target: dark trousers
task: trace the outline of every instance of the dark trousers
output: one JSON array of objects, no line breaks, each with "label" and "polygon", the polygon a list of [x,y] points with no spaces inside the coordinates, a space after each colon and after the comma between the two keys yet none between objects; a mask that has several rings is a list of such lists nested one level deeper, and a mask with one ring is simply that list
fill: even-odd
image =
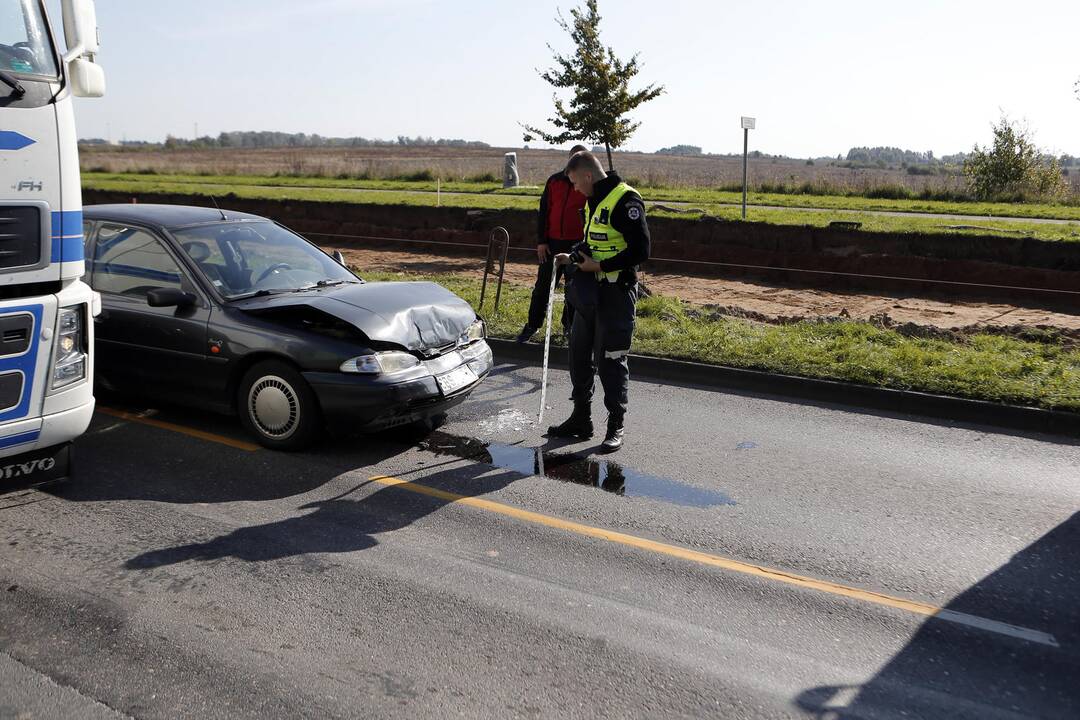
[{"label": "dark trousers", "polygon": [[[528,325],[533,328],[539,328],[543,326],[546,316],[548,298],[554,266],[554,254],[570,252],[575,243],[571,241],[557,240],[547,240],[551,252],[546,262],[539,264],[536,282],[532,293],[528,317]],[[561,320],[564,330],[568,332],[572,322],[572,310],[564,303],[563,312]],[[558,278],[565,279],[565,267],[560,267],[556,270]]]},{"label": "dark trousers", "polygon": [[577,277],[577,272],[572,282],[574,286],[575,312],[570,335],[570,370],[573,389],[572,398],[576,406],[591,403],[594,387],[594,376],[598,373],[604,392],[604,403],[610,417],[621,421],[627,411],[629,372],[627,359],[634,331],[637,293],[635,284],[595,281],[595,276]]}]

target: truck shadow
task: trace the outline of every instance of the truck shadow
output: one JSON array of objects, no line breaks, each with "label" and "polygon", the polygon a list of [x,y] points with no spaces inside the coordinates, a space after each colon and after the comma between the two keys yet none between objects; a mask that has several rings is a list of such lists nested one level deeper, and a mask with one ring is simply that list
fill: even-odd
[{"label": "truck shadow", "polygon": [[[76,442],[77,472],[71,480],[42,488],[45,492],[66,500],[78,502],[124,500],[141,500],[185,504],[275,500],[316,490],[342,472],[379,463],[407,451],[416,441],[400,433],[386,433],[343,443],[330,441],[306,453],[282,453],[263,450],[250,452],[98,414],[87,433]],[[208,428],[208,422],[190,418],[170,409],[158,417],[191,427]],[[246,440],[240,428],[214,418],[209,421],[212,430]],[[328,467],[323,460],[329,453],[336,461]]]},{"label": "truck shadow", "polygon": [[[297,509],[312,512],[261,525],[241,528],[213,540],[147,552],[131,559],[124,566],[129,569],[145,570],[188,561],[208,561],[230,557],[249,562],[263,562],[317,553],[346,553],[368,549],[378,544],[376,536],[407,527],[453,502],[396,488],[378,485],[369,479],[336,497],[304,504]],[[429,487],[469,496],[495,491],[523,476],[519,473],[504,471],[493,474],[490,466],[471,464],[463,467],[448,468],[431,473],[421,470],[414,479]],[[349,496],[372,487],[379,488],[365,496],[354,499]]]},{"label": "truck shadow", "polygon": [[1080,511],[1012,557],[1008,563],[955,598],[945,609],[1051,634],[1059,647],[1009,636],[934,619],[923,624],[906,646],[862,686],[821,686],[804,691],[795,700],[796,707],[821,719],[905,717],[919,718],[1080,717],[1080,602],[1080,561]]}]

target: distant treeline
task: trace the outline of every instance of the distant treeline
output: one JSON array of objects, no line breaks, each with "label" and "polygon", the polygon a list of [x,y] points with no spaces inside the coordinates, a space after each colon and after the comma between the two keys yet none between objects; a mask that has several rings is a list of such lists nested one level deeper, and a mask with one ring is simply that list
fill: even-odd
[{"label": "distant treeline", "polygon": [[[325,137],[318,134],[290,133],[267,131],[234,131],[220,133],[217,137],[205,136],[188,140],[169,135],[163,143],[140,141],[123,141],[118,144],[124,147],[153,149],[256,148],[377,147],[416,147],[435,146],[486,149],[493,147],[486,142],[457,139],[400,136],[392,140],[357,137]],[[933,151],[915,151],[894,147],[852,147],[845,156],[811,158],[805,161],[809,166],[818,163],[850,168],[906,168],[910,174],[917,175],[957,172],[969,155],[963,152],[935,158]],[[742,157],[737,153],[720,154],[703,152],[703,147],[685,144],[657,149],[656,155],[692,157]],[[795,160],[787,155],[773,155],[755,150],[748,154],[753,159]],[[1057,158],[1062,168],[1080,167],[1080,158],[1066,154]],[[104,138],[80,139],[80,144],[90,146],[110,145]],[[594,152],[603,152],[603,147],[593,147]]]},{"label": "distant treeline", "polygon": [[705,154],[700,146],[686,145],[677,145],[670,147],[661,149],[656,151],[656,154],[660,155],[683,156],[697,156]]},{"label": "distant treeline", "polygon": [[[730,153],[723,154],[715,153],[705,153],[700,146],[687,145],[683,144],[657,150],[655,154],[660,155],[694,157],[692,156],[711,157],[741,157],[741,153],[736,154]],[[758,159],[792,160],[794,158],[784,155],[772,155],[756,150],[748,152],[748,157]]]},{"label": "distant treeline", "polygon": [[[122,141],[120,145],[130,147],[154,147],[195,149],[206,148],[287,148],[435,146],[473,148],[491,148],[488,143],[458,139],[398,136],[396,140],[371,139],[360,137],[325,137],[318,134],[290,133],[267,131],[233,131],[220,133],[217,137],[205,136],[193,139],[184,139],[169,135],[163,143],[153,143],[142,141]],[[107,145],[108,141],[98,138],[79,140],[83,145]]]}]

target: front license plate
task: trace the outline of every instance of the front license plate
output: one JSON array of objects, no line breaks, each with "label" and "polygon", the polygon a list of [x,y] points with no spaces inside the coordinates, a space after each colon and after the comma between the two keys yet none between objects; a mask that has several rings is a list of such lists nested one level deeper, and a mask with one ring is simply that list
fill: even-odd
[{"label": "front license plate", "polygon": [[444,395],[449,395],[477,381],[478,377],[474,371],[467,365],[462,365],[452,370],[436,377],[437,382],[440,389]]}]

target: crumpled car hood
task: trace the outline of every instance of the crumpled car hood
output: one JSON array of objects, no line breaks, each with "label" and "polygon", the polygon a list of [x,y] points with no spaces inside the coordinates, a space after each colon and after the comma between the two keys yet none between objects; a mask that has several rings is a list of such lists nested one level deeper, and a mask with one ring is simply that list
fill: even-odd
[{"label": "crumpled car hood", "polygon": [[350,284],[301,292],[253,298],[237,302],[234,306],[242,310],[256,312],[298,306],[309,306],[331,315],[356,327],[371,340],[401,345],[407,349],[427,354],[438,348],[454,343],[476,319],[476,313],[468,303],[438,284],[429,282],[374,282],[361,284]]}]

